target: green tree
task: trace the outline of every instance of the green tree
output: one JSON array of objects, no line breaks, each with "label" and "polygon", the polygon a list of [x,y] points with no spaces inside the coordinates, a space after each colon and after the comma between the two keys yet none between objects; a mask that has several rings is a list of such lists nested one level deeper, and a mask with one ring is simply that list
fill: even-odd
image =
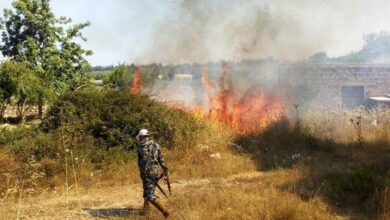
[{"label": "green tree", "polygon": [[7,63],[2,63],[0,67],[0,123],[4,122],[3,121],[5,112],[7,108],[11,103],[12,96],[15,94],[16,90],[16,86],[14,82],[15,81],[12,75],[7,72],[6,71],[4,67]]},{"label": "green tree", "polygon": [[27,63],[19,63],[10,61],[6,61],[1,65],[0,74],[0,83],[7,83],[8,85],[4,89],[4,104],[7,105],[13,102],[17,106],[16,114],[20,122],[24,122],[25,116],[30,107],[37,104],[39,95],[43,93],[45,89],[42,87],[43,83],[42,83],[40,78],[36,75],[32,69],[30,69]]},{"label": "green tree", "polygon": [[0,27],[2,30],[2,41],[0,45],[0,50],[5,57],[9,57],[12,61],[21,62],[25,62],[37,77],[41,79],[42,87],[48,88],[38,95],[39,114],[42,116],[42,107],[46,101],[67,89],[72,88],[74,83],[79,84],[78,80],[83,79],[80,75],[84,74],[84,70],[88,63],[85,59],[85,56],[89,55],[93,52],[83,49],[75,40],[79,39],[86,40],[81,34],[81,30],[90,24],[86,23],[71,25],[71,19],[64,17],[56,18],[50,7],[49,0],[15,0],[13,3],[13,9],[5,9],[3,18],[0,19]]}]

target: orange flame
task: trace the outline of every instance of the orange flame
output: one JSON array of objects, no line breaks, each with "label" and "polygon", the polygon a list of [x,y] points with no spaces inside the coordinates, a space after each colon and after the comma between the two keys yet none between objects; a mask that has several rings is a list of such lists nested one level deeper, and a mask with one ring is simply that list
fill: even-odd
[{"label": "orange flame", "polygon": [[131,86],[129,88],[130,93],[134,94],[138,94],[140,93],[142,88],[141,89],[142,81],[142,68],[141,66],[137,66],[136,72],[135,72]]},{"label": "orange flame", "polygon": [[249,133],[268,127],[274,122],[278,120],[283,116],[284,108],[283,102],[281,96],[272,94],[267,91],[253,87],[249,89],[240,96],[236,91],[230,78],[228,65],[226,63],[222,63],[222,73],[218,87],[213,84],[208,78],[208,73],[205,69],[202,74],[202,81],[206,88],[208,93],[210,110],[207,113],[205,110],[198,106],[193,110],[195,116],[211,120],[220,122],[242,133]]},{"label": "orange flame", "polygon": [[207,85],[205,86],[209,89],[214,89],[215,87],[215,85],[211,82],[209,81],[208,76],[208,70],[205,66],[202,71],[202,75],[201,79],[204,85]]}]

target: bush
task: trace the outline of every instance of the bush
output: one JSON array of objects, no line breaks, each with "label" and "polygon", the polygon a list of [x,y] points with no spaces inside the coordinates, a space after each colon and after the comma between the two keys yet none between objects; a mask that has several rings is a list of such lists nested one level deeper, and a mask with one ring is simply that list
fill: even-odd
[{"label": "bush", "polygon": [[105,91],[101,92],[97,91],[92,92],[84,90],[65,94],[54,104],[49,111],[48,115],[42,124],[42,130],[49,132],[57,129],[66,127],[82,131],[92,135],[98,144],[106,149],[113,147],[132,148],[136,147],[136,142],[135,137],[141,128],[145,128],[149,130],[154,138],[164,146],[169,147],[189,147],[194,145],[196,141],[196,133],[201,130],[207,127],[184,111],[172,108],[151,99],[145,95],[134,95],[119,91]]},{"label": "bush", "polygon": [[27,128],[22,126],[17,126],[17,127],[10,129],[4,129],[0,130],[0,147],[8,144],[8,145],[13,143],[18,140],[24,137],[30,133],[34,133],[37,129],[36,127],[31,128]]}]

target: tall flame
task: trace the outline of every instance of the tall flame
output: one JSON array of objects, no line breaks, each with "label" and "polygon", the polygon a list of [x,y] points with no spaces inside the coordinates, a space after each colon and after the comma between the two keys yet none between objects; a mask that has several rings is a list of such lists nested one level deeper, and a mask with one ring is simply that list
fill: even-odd
[{"label": "tall flame", "polygon": [[140,93],[142,88],[141,89],[142,83],[142,68],[141,66],[137,66],[137,68],[133,78],[131,86],[129,88],[130,93],[134,94],[138,94]]},{"label": "tall flame", "polygon": [[222,74],[219,80],[219,86],[217,86],[209,80],[207,69],[204,69],[202,75],[202,81],[207,90],[209,101],[209,110],[208,112],[198,106],[193,110],[196,117],[203,117],[210,120],[218,121],[242,133],[248,133],[265,128],[282,117],[284,109],[281,96],[269,92],[255,87],[250,88],[241,95],[236,91],[230,78],[228,65],[226,63],[222,63]]}]

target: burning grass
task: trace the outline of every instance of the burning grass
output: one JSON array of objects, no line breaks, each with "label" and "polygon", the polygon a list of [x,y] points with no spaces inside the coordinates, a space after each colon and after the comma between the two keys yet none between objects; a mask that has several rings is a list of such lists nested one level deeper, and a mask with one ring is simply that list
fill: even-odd
[{"label": "burning grass", "polygon": [[226,63],[222,63],[222,72],[220,77],[218,86],[209,80],[207,69],[204,69],[202,75],[202,82],[207,91],[208,97],[208,106],[192,106],[194,116],[203,119],[221,123],[237,131],[241,134],[245,134],[261,130],[269,126],[283,117],[285,103],[280,95],[276,95],[264,89],[253,86],[243,92],[237,91],[230,78],[229,69]]}]

